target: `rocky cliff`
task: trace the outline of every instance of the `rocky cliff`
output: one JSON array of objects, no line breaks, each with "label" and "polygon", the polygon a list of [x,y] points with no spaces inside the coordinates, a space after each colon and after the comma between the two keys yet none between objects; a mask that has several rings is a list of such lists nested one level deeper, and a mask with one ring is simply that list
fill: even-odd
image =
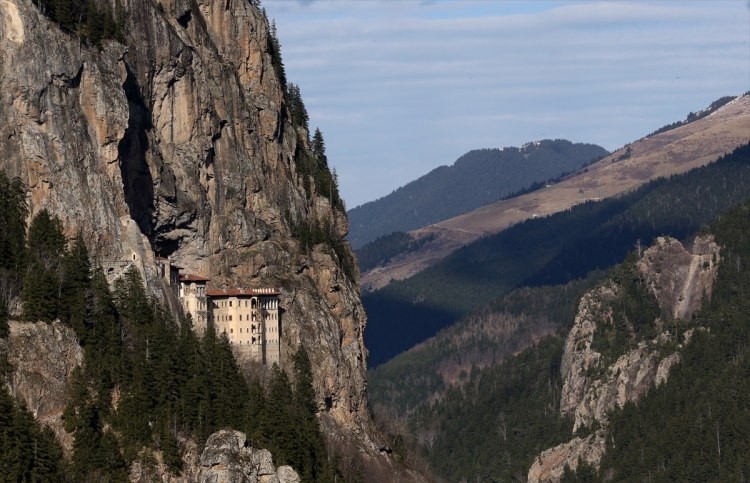
[{"label": "rocky cliff", "polygon": [[299,343],[307,348],[314,370],[314,383],[324,424],[331,436],[352,437],[366,448],[373,448],[371,423],[366,408],[366,351],[362,341],[365,319],[353,273],[346,274],[340,257],[349,254],[349,247],[336,251],[324,242],[305,250],[291,234],[295,226],[328,226],[331,238],[340,240],[348,230],[345,215],[297,168],[299,157],[308,152],[307,133],[290,119],[282,86],[269,47],[269,22],[253,3],[243,0],[127,0],[123,42],[104,40],[98,48],[48,20],[30,0],[0,0],[0,169],[25,181],[31,215],[45,208],[60,218],[70,236],[82,231],[91,252],[114,276],[131,263],[139,268],[154,291],[158,289],[154,255],[169,256],[187,271],[211,277],[210,285],[269,286],[282,288],[282,365],[287,364]]},{"label": "rocky cliff", "polygon": [[37,324],[12,321],[9,325],[9,334],[7,340],[0,339],[0,353],[5,353],[12,369],[7,379],[8,391],[33,414],[36,420],[52,429],[66,454],[70,454],[73,446],[73,436],[64,430],[62,416],[66,406],[73,369],[82,364],[84,359],[83,352],[72,329],[57,322],[50,324]]},{"label": "rocky cliff", "polygon": [[582,297],[574,323],[567,337],[561,367],[563,383],[559,410],[563,416],[574,417],[574,433],[581,431],[590,434],[546,450],[535,459],[528,475],[529,482],[559,482],[567,465],[575,470],[580,460],[597,467],[604,453],[608,415],[614,409],[636,401],[653,387],[666,381],[670,370],[680,359],[680,350],[689,342],[693,329],[681,328],[681,321],[689,320],[700,305],[704,297],[710,297],[720,258],[718,246],[710,235],[696,237],[689,252],[678,240],[662,237],[658,238],[653,246],[644,251],[636,264],[637,271],[645,282],[647,293],[657,301],[660,311],[676,321],[669,325],[661,316],[652,322],[656,328],[654,337],[638,340],[631,336],[624,346],[614,353],[605,354],[601,339],[606,330],[615,326],[619,306],[613,302],[623,297],[623,286],[610,280]]}]

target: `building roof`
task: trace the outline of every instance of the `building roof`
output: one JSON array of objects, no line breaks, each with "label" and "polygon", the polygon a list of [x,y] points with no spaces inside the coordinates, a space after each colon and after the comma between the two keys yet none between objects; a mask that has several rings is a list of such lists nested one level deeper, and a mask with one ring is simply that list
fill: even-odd
[{"label": "building roof", "polygon": [[223,289],[215,289],[207,290],[206,293],[209,297],[236,297],[269,296],[277,296],[281,293],[279,290],[272,288],[225,288]]},{"label": "building roof", "polygon": [[205,282],[210,281],[210,278],[199,276],[200,275],[191,274],[185,273],[187,274],[180,274],[180,281],[191,282]]}]

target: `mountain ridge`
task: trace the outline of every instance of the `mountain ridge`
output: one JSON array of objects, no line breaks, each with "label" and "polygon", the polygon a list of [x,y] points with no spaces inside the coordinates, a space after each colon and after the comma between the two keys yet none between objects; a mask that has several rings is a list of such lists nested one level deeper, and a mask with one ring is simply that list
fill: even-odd
[{"label": "mountain ridge", "polygon": [[[684,125],[637,140],[587,167],[580,173],[568,177],[555,184],[520,196],[481,207],[473,211],[408,233],[420,248],[394,257],[387,263],[362,274],[361,283],[363,290],[370,291],[384,287],[394,280],[406,279],[435,264],[457,249],[483,236],[496,233],[524,220],[546,216],[572,207],[582,202],[617,196],[655,178],[680,173],[711,162],[750,139],[750,95],[742,95],[709,115]],[[425,243],[418,243],[422,239],[430,239]]]},{"label": "mountain ridge", "polygon": [[446,219],[498,200],[518,192],[578,170],[583,166],[607,154],[605,149],[592,144],[578,143],[560,139],[547,139],[528,143],[520,147],[475,149],[461,156],[451,166],[443,165],[395,190],[390,194],[349,210],[350,230],[348,238],[356,249],[381,236],[397,231],[410,230]]}]

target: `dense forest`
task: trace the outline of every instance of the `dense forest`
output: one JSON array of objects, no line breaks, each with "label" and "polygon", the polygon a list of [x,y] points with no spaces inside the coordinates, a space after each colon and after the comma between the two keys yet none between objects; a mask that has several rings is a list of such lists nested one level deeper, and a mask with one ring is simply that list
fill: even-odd
[{"label": "dense forest", "polygon": [[348,238],[356,249],[380,237],[398,231],[407,231],[441,221],[504,198],[536,185],[556,179],[606,155],[607,151],[596,145],[569,142],[565,140],[544,140],[527,144],[520,148],[487,149],[473,150],[459,158],[452,166],[441,166],[384,197],[349,210],[350,232]]},{"label": "dense forest", "polygon": [[[483,238],[456,251],[441,262],[406,280],[393,282],[383,289],[362,295],[369,319],[365,340],[370,352],[370,365],[375,366],[433,335],[462,316],[476,310],[515,287],[561,284],[585,276],[593,270],[602,270],[621,260],[638,243],[648,245],[656,237],[667,233],[679,239],[693,233],[724,211],[750,197],[750,145],[745,145],[706,166],[687,173],[653,181],[621,197],[582,204],[567,211],[544,218],[527,220],[498,234]],[[401,335],[397,340],[391,337],[395,330]]]},{"label": "dense forest", "polygon": [[532,345],[542,334],[555,334],[565,329],[574,317],[580,297],[602,279],[604,273],[597,271],[582,279],[555,286],[527,287],[518,288],[500,297],[478,311],[464,317],[456,323],[439,331],[435,336],[416,347],[371,370],[368,379],[371,403],[377,415],[398,419],[408,417],[414,408],[429,400],[439,398],[453,383],[466,383],[473,370],[497,365],[507,358]]},{"label": "dense forest", "polygon": [[[138,459],[149,463],[148,454],[158,452],[169,469],[177,475],[181,470],[180,446],[189,438],[201,445],[212,432],[227,426],[246,432],[253,446],[269,448],[276,464],[291,464],[305,481],[326,481],[336,478],[335,461],[328,456],[318,420],[309,359],[302,347],[294,357],[292,377],[275,365],[265,380],[258,377],[247,381],[239,371],[226,336],[207,330],[201,338],[196,335],[189,319],[177,320],[161,303],[146,293],[139,271],[132,268],[110,288],[100,268],[91,266],[89,254],[81,236],[69,243],[59,220],[44,210],[35,215],[26,230],[25,186],[17,179],[10,180],[0,172],[0,218],[5,228],[0,234],[0,280],[3,290],[0,300],[0,335],[7,338],[10,318],[45,324],[57,319],[74,331],[84,351],[85,364],[74,371],[70,400],[63,416],[65,428],[75,436],[71,461],[61,461],[61,450],[47,430],[39,428],[30,415],[4,391],[0,397],[2,409],[2,474],[7,480],[18,481],[125,481],[130,463]],[[2,366],[4,376],[13,369],[6,362]],[[22,311],[12,313],[20,299]]]},{"label": "dense forest", "polygon": [[[606,451],[599,470],[588,465],[580,465],[577,473],[567,470],[562,482],[628,481],[744,481],[750,470],[750,404],[747,400],[750,365],[750,332],[749,315],[750,272],[744,267],[750,256],[750,202],[725,213],[706,230],[714,234],[721,248],[722,259],[710,301],[689,321],[670,321],[659,309],[653,296],[643,288],[632,253],[625,262],[610,269],[606,276],[622,288],[611,302],[617,334],[598,334],[600,348],[612,357],[655,335],[657,317],[682,331],[696,329],[689,344],[681,350],[681,361],[672,368],[667,382],[651,390],[636,404],[628,403],[609,417]],[[437,396],[411,406],[401,414],[400,438],[419,448],[432,469],[448,481],[525,481],[532,460],[541,450],[572,439],[572,421],[559,415],[561,381],[560,360],[566,329],[511,357],[485,368],[473,367],[458,382],[439,389]],[[533,300],[517,296],[507,299],[511,311],[538,312]],[[576,434],[582,436],[597,429],[595,425]],[[401,391],[409,392],[408,383],[401,383]],[[390,388],[392,397],[398,390],[396,383]],[[627,319],[627,327],[617,322]],[[600,346],[605,338],[610,345]],[[570,312],[561,306],[561,314]],[[383,371],[390,363],[375,371]]]}]

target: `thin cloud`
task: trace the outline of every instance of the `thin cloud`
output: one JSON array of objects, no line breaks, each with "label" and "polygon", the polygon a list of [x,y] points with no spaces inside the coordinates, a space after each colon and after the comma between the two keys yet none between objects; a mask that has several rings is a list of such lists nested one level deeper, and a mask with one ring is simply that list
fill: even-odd
[{"label": "thin cloud", "polygon": [[[316,0],[301,3],[265,1],[269,16],[276,19],[288,78],[300,86],[312,123],[324,131],[329,159],[338,171],[343,195],[351,207],[383,195],[440,164],[449,164],[469,149],[517,145],[544,137],[564,137],[615,148],[666,123],[674,121],[724,95],[743,93],[750,88],[750,49],[747,40],[750,30],[745,2],[605,2],[357,1]],[[365,179],[366,184],[348,184]]]}]

